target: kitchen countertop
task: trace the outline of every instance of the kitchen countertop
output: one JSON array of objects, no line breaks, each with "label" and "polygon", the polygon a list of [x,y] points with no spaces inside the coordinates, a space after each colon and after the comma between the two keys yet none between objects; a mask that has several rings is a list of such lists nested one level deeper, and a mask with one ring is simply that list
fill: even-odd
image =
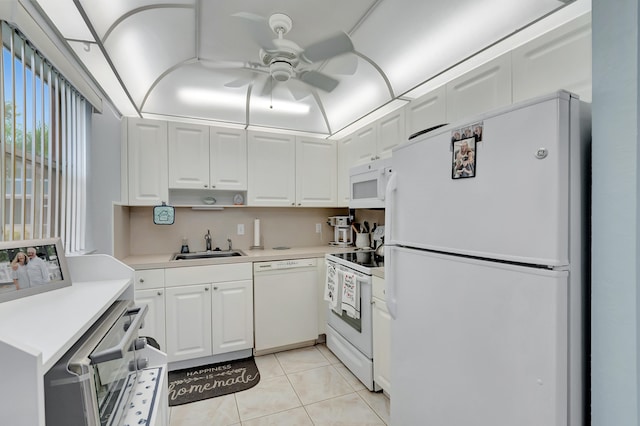
[{"label": "kitchen countertop", "polygon": [[356,247],[349,247],[343,248],[325,245],[327,246],[297,247],[293,247],[285,250],[277,249],[239,249],[247,255],[221,258],[182,260],[170,260],[174,253],[141,255],[133,255],[120,260],[136,270],[192,266],[254,262],[323,257],[327,254],[332,253],[337,253],[354,251]]}]

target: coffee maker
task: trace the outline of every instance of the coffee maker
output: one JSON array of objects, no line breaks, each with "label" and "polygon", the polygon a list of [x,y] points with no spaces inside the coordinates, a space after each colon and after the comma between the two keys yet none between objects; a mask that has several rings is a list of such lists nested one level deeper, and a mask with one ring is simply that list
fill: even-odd
[{"label": "coffee maker", "polygon": [[353,241],[353,235],[351,227],[352,220],[350,216],[333,216],[329,217],[327,222],[330,226],[334,227],[334,240],[330,242],[330,245],[340,247],[347,247],[352,245]]}]

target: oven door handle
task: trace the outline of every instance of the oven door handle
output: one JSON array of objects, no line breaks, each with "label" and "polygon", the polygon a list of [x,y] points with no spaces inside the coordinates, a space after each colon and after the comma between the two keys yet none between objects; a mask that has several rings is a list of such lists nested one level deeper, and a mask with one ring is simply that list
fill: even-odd
[{"label": "oven door handle", "polygon": [[135,317],[130,322],[125,334],[117,345],[111,347],[98,352],[95,352],[89,355],[92,364],[98,364],[109,361],[122,358],[132,345],[137,335],[138,330],[142,327],[144,319],[148,309],[146,304],[139,307],[136,307],[127,311],[127,314],[135,313]]}]

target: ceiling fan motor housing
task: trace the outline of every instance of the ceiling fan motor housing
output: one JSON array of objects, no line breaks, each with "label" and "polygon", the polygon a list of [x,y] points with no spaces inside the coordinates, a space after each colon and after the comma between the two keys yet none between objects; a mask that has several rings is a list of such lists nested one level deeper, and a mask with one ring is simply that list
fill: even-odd
[{"label": "ceiling fan motor housing", "polygon": [[282,60],[276,60],[270,63],[270,72],[273,78],[277,81],[281,82],[285,82],[289,80],[292,76],[293,70],[292,64],[286,61]]}]

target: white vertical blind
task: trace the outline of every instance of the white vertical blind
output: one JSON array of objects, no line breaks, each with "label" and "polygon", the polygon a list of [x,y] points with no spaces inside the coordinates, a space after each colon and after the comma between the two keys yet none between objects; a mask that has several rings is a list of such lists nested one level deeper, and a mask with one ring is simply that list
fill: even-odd
[{"label": "white vertical blind", "polygon": [[0,199],[1,240],[16,240],[61,237],[67,253],[80,252],[85,249],[86,203],[86,145],[89,132],[88,125],[91,106],[19,32],[3,21],[0,39],[3,49],[0,61],[0,93],[3,101],[0,107],[3,113],[0,163],[3,171],[0,189],[3,195]]}]

